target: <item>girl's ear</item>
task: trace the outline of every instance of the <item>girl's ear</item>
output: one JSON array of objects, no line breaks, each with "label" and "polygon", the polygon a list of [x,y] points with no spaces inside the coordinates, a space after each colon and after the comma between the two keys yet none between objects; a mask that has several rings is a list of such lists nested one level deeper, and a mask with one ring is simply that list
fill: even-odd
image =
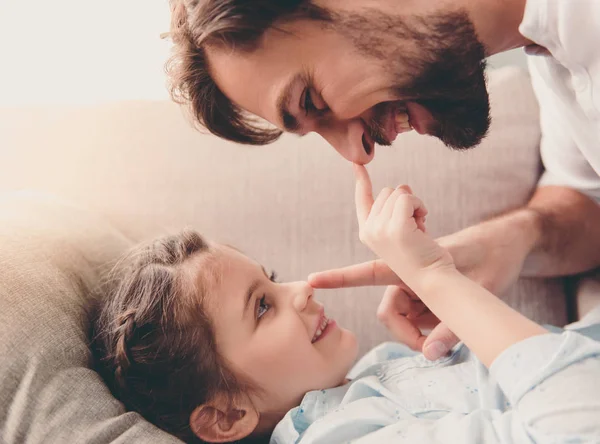
[{"label": "girl's ear", "polygon": [[218,396],[211,402],[200,406],[195,409],[190,416],[190,426],[195,435],[206,442],[217,443],[230,442],[240,440],[250,435],[256,428],[259,422],[260,416],[247,397],[242,403],[233,403],[227,398],[223,396]]}]

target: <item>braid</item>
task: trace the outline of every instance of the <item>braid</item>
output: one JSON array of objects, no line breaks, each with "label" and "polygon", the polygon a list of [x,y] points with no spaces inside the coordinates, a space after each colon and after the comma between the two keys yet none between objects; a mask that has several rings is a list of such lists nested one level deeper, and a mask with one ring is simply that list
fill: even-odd
[{"label": "braid", "polygon": [[115,380],[122,390],[126,387],[126,373],[129,368],[134,362],[128,344],[133,334],[135,327],[135,321],[136,309],[129,309],[119,316],[117,321],[119,326],[116,330],[116,340],[114,357],[115,363]]}]

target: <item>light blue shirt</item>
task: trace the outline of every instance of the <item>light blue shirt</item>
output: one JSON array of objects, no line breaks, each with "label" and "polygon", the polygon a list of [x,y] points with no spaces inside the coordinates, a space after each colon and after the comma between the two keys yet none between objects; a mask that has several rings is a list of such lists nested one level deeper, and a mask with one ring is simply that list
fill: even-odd
[{"label": "light blue shirt", "polygon": [[600,337],[600,323],[579,332],[567,331],[532,337],[505,350],[494,362],[489,371],[466,346],[459,344],[448,357],[432,362],[398,343],[385,343],[375,348],[361,359],[348,375],[352,381],[340,387],[307,393],[300,406],[289,411],[273,432],[270,444],[331,444],[351,442],[366,443],[568,443],[600,443],[600,343],[583,334]]}]

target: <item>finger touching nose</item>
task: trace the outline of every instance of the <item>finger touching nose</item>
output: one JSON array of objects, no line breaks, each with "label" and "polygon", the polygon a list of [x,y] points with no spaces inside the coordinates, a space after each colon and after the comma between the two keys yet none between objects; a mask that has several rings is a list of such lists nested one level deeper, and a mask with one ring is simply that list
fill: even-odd
[{"label": "finger touching nose", "polygon": [[366,126],[362,120],[359,118],[340,122],[335,122],[329,121],[321,126],[318,132],[329,143],[335,148],[338,153],[348,161],[362,165],[369,163],[374,158],[375,150],[375,145],[368,132]]}]

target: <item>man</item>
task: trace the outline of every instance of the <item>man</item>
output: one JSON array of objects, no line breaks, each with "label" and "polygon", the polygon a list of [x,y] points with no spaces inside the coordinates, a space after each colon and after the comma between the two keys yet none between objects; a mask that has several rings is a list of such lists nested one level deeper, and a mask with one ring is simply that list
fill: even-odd
[{"label": "man", "polygon": [[[388,145],[401,133],[412,130],[437,137],[452,149],[469,149],[479,144],[489,129],[489,104],[484,75],[486,56],[523,46],[529,54],[533,85],[540,104],[542,132],[541,152],[546,171],[528,206],[439,240],[451,253],[462,272],[499,294],[521,274],[532,276],[558,276],[584,272],[600,265],[600,18],[600,2],[593,0],[289,0],[183,0],[175,3],[172,34],[177,52],[170,65],[174,99],[189,104],[199,123],[218,136],[241,143],[264,144],[273,141],[284,131],[302,134],[317,131],[348,161],[366,165],[376,155],[375,144]],[[397,336],[432,359],[442,356],[458,339],[446,328],[439,324],[427,339],[420,332],[419,316],[400,308],[414,297],[381,260],[311,276],[313,286],[390,285],[380,308],[380,317]]]}]

